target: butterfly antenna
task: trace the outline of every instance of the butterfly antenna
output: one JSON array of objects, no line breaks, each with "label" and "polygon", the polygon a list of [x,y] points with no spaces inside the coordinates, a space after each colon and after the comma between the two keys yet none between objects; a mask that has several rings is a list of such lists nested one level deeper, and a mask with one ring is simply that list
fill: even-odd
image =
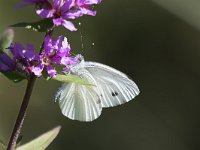
[{"label": "butterfly antenna", "polygon": [[82,26],[81,22],[79,22],[80,30],[79,31],[80,35],[81,45],[82,53],[84,53],[84,49],[83,38],[82,30]]},{"label": "butterfly antenna", "polygon": [[[81,43],[82,54],[84,55],[84,48],[83,37],[82,30],[82,26],[81,22],[79,22],[80,30],[79,29]],[[89,50],[95,45],[94,41],[93,43],[91,43],[90,47],[87,49]]]}]

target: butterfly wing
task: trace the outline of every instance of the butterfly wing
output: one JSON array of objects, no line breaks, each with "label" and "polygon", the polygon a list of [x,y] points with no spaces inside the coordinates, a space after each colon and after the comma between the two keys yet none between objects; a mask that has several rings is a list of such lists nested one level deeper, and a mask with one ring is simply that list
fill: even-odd
[{"label": "butterfly wing", "polygon": [[86,62],[88,61],[84,62],[84,68],[89,71],[95,80],[100,92],[101,93],[100,98],[102,105],[102,107],[111,107],[119,105],[129,101],[139,94],[139,89],[137,85],[123,73],[113,68],[106,65],[94,62]]},{"label": "butterfly wing", "polygon": [[[56,97],[59,101],[59,103],[61,110],[63,114],[64,115],[73,120],[86,121],[91,121],[99,117],[101,113],[102,109],[98,88],[95,86],[89,86],[81,85],[73,83],[64,83],[57,93]],[[83,68],[78,70],[79,77],[83,78],[85,80],[90,83],[96,85],[96,83],[94,79],[88,71]]]}]

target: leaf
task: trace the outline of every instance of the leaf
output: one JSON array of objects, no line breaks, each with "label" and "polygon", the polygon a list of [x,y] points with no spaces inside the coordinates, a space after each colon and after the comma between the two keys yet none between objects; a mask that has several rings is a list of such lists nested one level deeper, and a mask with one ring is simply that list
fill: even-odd
[{"label": "leaf", "polygon": [[86,81],[75,75],[70,74],[60,75],[62,74],[57,74],[56,77],[52,78],[55,80],[62,82],[71,82],[82,85],[87,85],[94,86],[94,85]]},{"label": "leaf", "polygon": [[44,19],[36,22],[30,23],[28,23],[24,22],[15,24],[10,26],[13,27],[22,27],[28,29],[30,29],[37,32],[46,32],[50,31],[53,27],[53,23],[52,20],[48,19]]},{"label": "leaf", "polygon": [[7,52],[7,48],[10,46],[13,41],[14,37],[14,30],[12,29],[6,29],[0,38],[0,51],[3,52]]},{"label": "leaf", "polygon": [[25,144],[17,148],[16,150],[45,150],[56,137],[58,134],[61,128],[60,126],[57,127],[45,133],[33,140],[28,143]]},{"label": "leaf", "polygon": [[25,79],[25,78],[19,75],[14,72],[1,72],[2,74],[6,76],[9,80],[11,80],[16,83],[17,83]]},{"label": "leaf", "polygon": [[6,145],[4,144],[5,143],[0,140],[0,150],[6,150]]}]

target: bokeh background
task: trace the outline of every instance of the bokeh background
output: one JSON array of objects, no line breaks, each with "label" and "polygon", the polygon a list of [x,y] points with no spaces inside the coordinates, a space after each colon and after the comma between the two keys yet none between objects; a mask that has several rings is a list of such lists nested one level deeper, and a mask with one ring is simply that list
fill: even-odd
[{"label": "bokeh background", "polygon": [[[28,110],[23,130],[23,143],[58,125],[62,125],[62,130],[58,137],[50,146],[47,150],[109,150],[113,149],[118,150],[195,150],[200,149],[199,139],[200,131],[200,108],[200,27],[200,2],[195,0],[103,0],[102,4],[96,7],[98,13],[96,17],[84,17],[75,22],[78,27],[78,21],[82,23],[81,29],[83,37],[84,51],[81,50],[80,32],[76,32],[70,33],[62,27],[56,30],[56,35],[63,34],[68,37],[74,52],[83,54],[86,60],[97,61],[114,67],[131,76],[138,85],[141,91],[140,95],[128,103],[114,108],[104,109],[102,115],[96,120],[90,123],[84,123],[70,120],[62,115],[60,110],[58,104],[53,102],[54,95],[60,83],[53,81],[48,82],[41,78],[37,81]],[[26,86],[26,81],[16,84],[9,81],[3,76],[0,76],[0,139],[7,143],[11,133]],[[24,9],[16,10],[13,8],[20,4],[19,0],[14,0],[10,1],[0,0],[0,33],[8,26],[23,21],[35,21],[41,19],[34,13],[34,9],[30,7]],[[33,43],[37,49],[41,43],[43,38],[43,34],[17,28],[15,31],[15,41],[19,41],[23,43]],[[94,47],[91,43],[95,43]]]}]

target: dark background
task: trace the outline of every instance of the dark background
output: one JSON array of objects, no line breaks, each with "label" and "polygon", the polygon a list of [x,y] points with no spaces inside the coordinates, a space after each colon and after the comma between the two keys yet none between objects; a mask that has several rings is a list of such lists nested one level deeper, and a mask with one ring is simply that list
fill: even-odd
[{"label": "dark background", "polygon": [[[104,109],[102,115],[96,120],[90,123],[84,123],[70,120],[62,115],[58,105],[53,102],[54,95],[60,83],[53,81],[48,82],[41,78],[37,81],[28,110],[23,130],[23,141],[24,143],[58,125],[62,125],[62,129],[57,139],[50,145],[49,150],[122,150],[195,150],[200,149],[199,141],[200,125],[199,113],[200,95],[200,34],[199,30],[200,10],[200,2],[193,0],[181,0],[168,1],[160,0],[103,0],[103,3],[96,7],[98,13],[96,17],[83,17],[76,22],[77,28],[79,20],[82,24],[82,28],[84,51],[81,50],[80,31],[71,33],[61,27],[55,31],[57,35],[62,34],[67,35],[73,49],[77,53],[81,53],[85,56],[85,60],[97,61],[114,67],[122,71],[132,77],[139,87],[141,92],[140,95],[128,103],[114,108]],[[0,139],[7,143],[9,139],[24,92],[26,81],[16,84],[9,81],[3,76],[0,76]],[[35,21],[41,19],[34,12],[33,7],[17,10],[13,7],[20,4],[19,0],[7,1],[3,0],[0,3],[0,30],[2,33],[4,29],[11,24],[23,21]],[[43,34],[25,30],[19,28],[15,30],[15,41],[19,41],[23,43],[33,43],[37,49],[42,42]],[[91,46],[94,41],[95,45]]]}]

